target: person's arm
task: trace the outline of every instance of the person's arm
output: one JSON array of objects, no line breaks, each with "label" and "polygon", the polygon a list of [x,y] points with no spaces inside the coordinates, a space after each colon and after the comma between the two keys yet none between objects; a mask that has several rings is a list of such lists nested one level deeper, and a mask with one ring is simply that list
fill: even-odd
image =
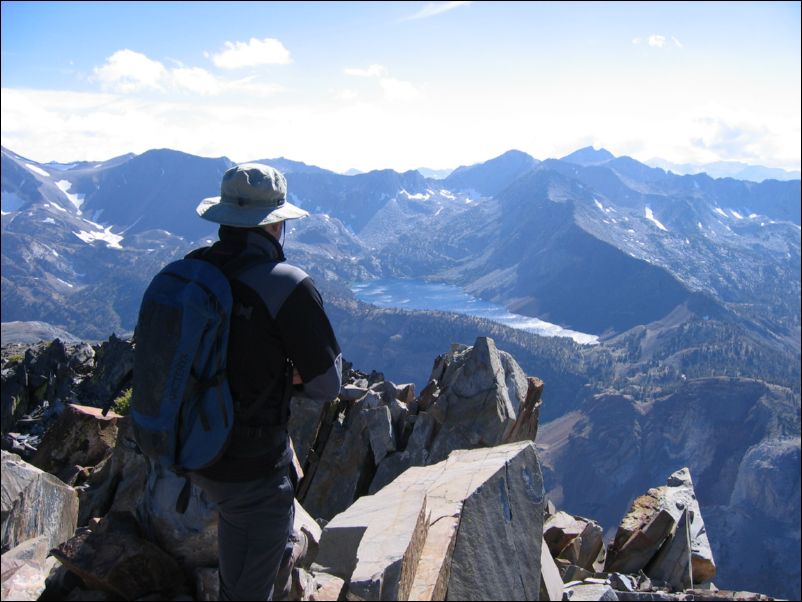
[{"label": "person's arm", "polygon": [[276,317],[276,322],[288,353],[302,384],[304,396],[321,401],[327,401],[335,398],[339,394],[342,380],[342,360],[340,348],[323,306],[322,300],[311,279],[307,277],[297,285],[283,303]]}]

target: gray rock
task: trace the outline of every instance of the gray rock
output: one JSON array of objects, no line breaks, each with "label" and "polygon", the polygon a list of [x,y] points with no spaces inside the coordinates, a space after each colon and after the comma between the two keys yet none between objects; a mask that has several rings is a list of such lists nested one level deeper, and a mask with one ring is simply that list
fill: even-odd
[{"label": "gray rock", "polygon": [[363,410],[363,416],[366,426],[371,449],[373,453],[375,465],[379,465],[386,455],[396,450],[396,443],[392,419],[390,409],[386,406],[382,406],[378,408]]},{"label": "gray rock", "polygon": [[0,588],[2,593],[2,600],[8,600],[31,601],[38,600],[45,589],[47,576],[57,561],[52,558],[47,558],[50,547],[48,537],[43,534],[22,543],[2,554],[2,584]]},{"label": "gray rock", "polygon": [[[515,423],[516,414],[511,400],[501,359],[492,338],[478,337],[473,347],[458,354],[445,370],[441,384],[442,393],[432,407],[433,415],[443,426],[433,440],[430,462],[442,461],[453,450],[493,446],[503,442]],[[523,397],[516,402],[523,402]]]},{"label": "gray rock", "polygon": [[609,585],[591,583],[587,584],[583,584],[575,585],[565,589],[564,594],[564,599],[575,601],[617,601],[620,599]]},{"label": "gray rock", "polygon": [[673,533],[662,546],[658,553],[649,564],[645,571],[650,578],[666,582],[671,586],[674,591],[680,591],[692,587],[693,580],[690,574],[691,550],[688,510],[685,510],[681,516]]},{"label": "gray rock", "polygon": [[6,551],[29,539],[42,535],[46,536],[49,546],[54,547],[71,537],[77,525],[78,511],[78,498],[75,490],[53,476],[23,461],[19,456],[2,450],[2,552]]}]

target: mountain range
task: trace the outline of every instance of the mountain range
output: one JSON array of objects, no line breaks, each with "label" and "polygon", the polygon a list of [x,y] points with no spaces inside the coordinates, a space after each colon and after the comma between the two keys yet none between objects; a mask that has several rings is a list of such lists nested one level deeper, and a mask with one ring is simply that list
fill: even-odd
[{"label": "mountain range", "polygon": [[[289,199],[313,214],[288,226],[285,246],[289,261],[309,271],[320,288],[346,358],[364,370],[384,370],[400,381],[424,383],[431,359],[453,342],[472,343],[477,336],[493,336],[498,347],[513,354],[526,371],[546,381],[542,413],[547,485],[553,497],[570,490],[577,500],[582,490],[606,507],[587,510],[593,516],[621,515],[628,493],[655,479],[638,470],[646,461],[670,473],[684,463],[709,482],[706,503],[735,510],[739,519],[772,532],[765,542],[729,556],[720,571],[731,585],[772,592],[758,572],[739,568],[778,544],[784,549],[799,543],[800,271],[800,181],[767,180],[760,182],[675,173],[587,147],[559,159],[538,160],[515,149],[477,165],[460,167],[441,179],[386,170],[346,176],[285,158],[256,160],[276,166],[287,175]],[[153,275],[166,263],[215,239],[215,226],[194,216],[200,199],[218,194],[221,175],[234,163],[226,158],[203,158],[163,148],[97,163],[41,164],[2,148],[2,301],[3,343],[19,335],[22,322],[47,323],[82,339],[96,340],[133,331],[141,295]],[[356,300],[350,285],[378,278],[404,278],[451,284],[508,309],[601,337],[599,345],[580,345],[567,338],[544,337],[455,313],[376,308]],[[727,440],[728,429],[682,429],[679,436],[666,431],[666,421],[692,424],[705,406],[705,424],[733,410],[730,400],[741,400],[737,414],[756,427],[738,431],[739,445]],[[771,469],[772,488],[793,494],[789,504],[758,509],[750,489],[758,450],[783,450],[759,455]],[[597,456],[608,470],[626,474],[627,487],[611,486],[601,473],[594,479],[577,479]],[[781,595],[799,595],[799,568],[784,572],[791,584]],[[636,453],[609,445],[637,440]],[[672,437],[688,437],[688,444],[671,447]],[[733,524],[713,522],[735,532]]]}]

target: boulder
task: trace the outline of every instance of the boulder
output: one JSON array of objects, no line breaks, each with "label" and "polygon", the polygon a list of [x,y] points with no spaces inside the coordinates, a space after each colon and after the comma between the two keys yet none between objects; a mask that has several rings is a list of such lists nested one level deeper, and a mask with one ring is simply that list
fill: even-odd
[{"label": "boulder", "polygon": [[446,358],[440,385],[441,393],[431,409],[433,415],[441,426],[432,443],[429,462],[434,463],[445,459],[452,450],[494,446],[502,443],[512,430],[516,419],[515,409],[525,400],[526,388],[520,385],[517,376],[510,374],[510,387],[507,383],[508,372],[503,365],[511,366],[514,360],[502,361],[501,356],[492,339],[484,337],[478,337],[473,347],[452,353],[451,359]]},{"label": "boulder", "polygon": [[[592,520],[581,517],[573,516],[565,512],[561,511],[553,514],[546,519],[544,526],[544,538],[551,552],[554,557],[564,559],[572,564],[592,572],[603,567],[603,555],[604,549],[603,530],[599,524]],[[597,561],[602,558],[602,566],[598,566]]]},{"label": "boulder", "polygon": [[691,547],[691,557],[694,583],[701,583],[712,580],[716,573],[716,567],[689,471],[685,467],[669,476],[666,486],[650,489],[646,495],[638,497],[621,523],[607,557],[606,570],[630,573],[645,568],[665,542],[672,546],[675,526],[687,510],[690,521],[689,528]]},{"label": "boulder", "polygon": [[[342,412],[327,415],[332,422],[321,425],[321,431],[325,431],[326,440],[313,465],[308,468],[306,477],[299,490],[300,499],[306,509],[313,517],[329,519],[350,506],[356,498],[367,492],[375,470],[374,456],[369,443],[368,432],[362,411],[370,395],[354,403],[345,403]],[[316,450],[321,449],[319,441],[315,446]],[[376,404],[381,403],[378,394]]]},{"label": "boulder", "polygon": [[188,590],[181,568],[173,557],[143,537],[133,516],[129,513],[112,513],[103,519],[94,522],[91,528],[81,528],[75,536],[52,551],[53,555],[81,579],[88,588],[111,593],[118,597],[130,600],[157,593],[165,600]]},{"label": "boulder", "polygon": [[32,460],[33,465],[58,477],[67,484],[74,485],[80,479],[83,469],[93,467],[108,457],[115,446],[118,429],[117,423],[121,417],[113,412],[104,417],[100,409],[92,407],[73,404],[68,404],[65,410],[47,432]]},{"label": "boulder", "polygon": [[23,461],[19,456],[2,450],[2,552],[6,551],[29,539],[42,535],[46,536],[49,547],[53,547],[65,541],[72,536],[77,524],[78,512],[78,498],[74,489],[66,485],[59,479]]},{"label": "boulder", "polygon": [[680,591],[693,587],[693,581],[690,571],[691,552],[690,527],[689,513],[687,508],[682,514],[672,534],[662,546],[659,551],[646,568],[645,573],[652,579],[659,580],[669,584],[674,591]]},{"label": "boulder", "polygon": [[540,562],[542,535],[543,497],[542,476],[532,442],[522,442],[492,448],[454,451],[447,460],[428,467],[412,467],[376,494],[363,497],[324,527],[319,554],[311,570],[335,575],[347,582],[349,599],[454,599],[467,600],[490,599],[537,599],[540,589]]}]

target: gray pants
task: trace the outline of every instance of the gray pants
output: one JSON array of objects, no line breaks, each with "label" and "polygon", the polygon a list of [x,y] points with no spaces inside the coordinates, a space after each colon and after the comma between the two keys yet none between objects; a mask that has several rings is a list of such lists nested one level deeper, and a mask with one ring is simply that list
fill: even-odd
[{"label": "gray pants", "polygon": [[[292,548],[288,541],[293,528],[294,516],[294,492],[287,470],[283,469],[264,478],[246,482],[228,482],[214,481],[198,475],[192,475],[192,481],[203,490],[219,511],[218,536],[220,584],[220,600],[272,600],[275,579],[283,559]],[[278,584],[281,589],[285,584]]]}]

